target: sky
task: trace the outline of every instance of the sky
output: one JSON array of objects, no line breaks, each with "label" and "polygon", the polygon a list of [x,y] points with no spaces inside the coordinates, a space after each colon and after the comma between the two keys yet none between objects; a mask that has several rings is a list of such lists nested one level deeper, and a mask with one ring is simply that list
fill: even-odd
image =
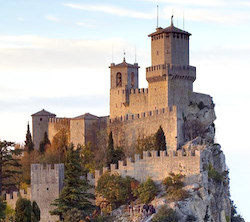
[{"label": "sky", "polygon": [[101,116],[109,114],[109,102],[110,72],[108,68],[111,62],[121,63],[125,52],[127,62],[131,63],[138,62],[140,66],[139,77],[141,88],[146,88],[145,68],[151,66],[150,51],[150,39],[146,36],[155,31],[157,23],[157,5],[159,5],[159,26],[165,28],[169,26],[171,15],[174,14],[174,25],[191,33],[190,44],[190,65],[197,67],[197,78],[194,84],[194,91],[209,94],[213,97],[217,118],[215,122],[216,128],[216,140],[222,146],[230,173],[231,196],[246,221],[250,221],[250,216],[248,212],[250,196],[250,179],[249,175],[250,165],[250,146],[248,141],[250,120],[249,116],[250,104],[250,73],[249,69],[250,55],[250,0],[114,0],[0,0],[0,139],[24,143],[27,126],[27,121],[31,122],[31,114],[44,109],[56,114],[60,117],[74,117],[89,112],[95,115]]}]

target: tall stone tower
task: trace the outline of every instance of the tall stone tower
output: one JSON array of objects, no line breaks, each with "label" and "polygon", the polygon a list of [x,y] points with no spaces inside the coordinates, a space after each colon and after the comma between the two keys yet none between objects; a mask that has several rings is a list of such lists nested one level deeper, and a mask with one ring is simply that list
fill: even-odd
[{"label": "tall stone tower", "polygon": [[115,65],[113,62],[110,67],[111,73],[110,82],[111,80],[110,99],[110,118],[113,118],[125,114],[124,107],[127,107],[129,104],[129,97],[128,92],[132,89],[137,89],[138,87],[138,71],[139,67],[137,63],[132,64],[128,64],[125,60],[125,57],[123,61],[123,62],[119,64]]},{"label": "tall stone tower", "polygon": [[189,38],[191,34],[175,27],[174,26],[172,21],[170,26],[164,29],[160,27],[155,30],[157,31],[149,35],[151,39],[151,67],[146,68],[146,76],[149,86],[149,105],[150,109],[157,109],[163,106],[172,107],[170,106],[176,105],[180,109],[184,109],[188,106],[189,96],[193,91],[193,83],[196,78],[196,68],[189,66]]},{"label": "tall stone tower", "polygon": [[59,221],[59,217],[50,215],[49,211],[53,210],[53,206],[50,206],[52,202],[59,197],[60,192],[63,187],[64,173],[64,164],[47,165],[39,164],[32,164],[31,167],[31,193],[32,201],[36,201],[38,205],[41,210],[41,222],[54,222]]},{"label": "tall stone tower", "polygon": [[47,111],[43,109],[43,110],[40,111],[32,115],[32,131],[33,141],[35,148],[35,149],[39,149],[40,142],[43,140],[44,134],[46,132],[48,133],[49,118],[53,118],[57,116],[56,115]]}]

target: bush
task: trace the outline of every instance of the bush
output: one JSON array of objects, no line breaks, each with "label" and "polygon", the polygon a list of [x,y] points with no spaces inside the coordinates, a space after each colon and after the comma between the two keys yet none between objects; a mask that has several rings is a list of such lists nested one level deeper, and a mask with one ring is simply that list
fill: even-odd
[{"label": "bush", "polygon": [[117,175],[111,174],[107,172],[107,173],[103,174],[98,181],[98,183],[96,189],[97,193],[98,193],[104,197],[108,203],[110,203],[112,208],[115,208],[130,201],[134,199],[133,192],[133,188],[134,190],[137,186],[138,182],[134,179],[128,176],[124,178],[119,175]]},{"label": "bush", "polygon": [[139,198],[141,202],[147,204],[153,200],[157,194],[158,190],[156,185],[151,178],[148,178],[146,181],[140,184],[139,185],[137,189],[133,192],[135,196]]},{"label": "bush", "polygon": [[188,215],[186,219],[186,222],[190,222],[195,221],[197,220],[195,216],[191,215]]},{"label": "bush", "polygon": [[212,179],[216,182],[219,183],[223,181],[223,175],[219,173],[219,172],[215,170],[211,163],[210,162],[208,169],[208,177]]},{"label": "bush", "polygon": [[162,206],[164,207],[161,207],[157,214],[153,217],[152,222],[178,222],[179,220],[179,219],[175,211],[167,206]]},{"label": "bush", "polygon": [[182,189],[184,185],[184,183],[183,181],[185,177],[186,176],[179,173],[180,174],[174,174],[172,171],[170,174],[169,172],[169,177],[165,178],[162,183],[165,187],[167,195],[167,199],[171,200],[172,201],[177,201],[182,200],[188,197],[188,192]]}]

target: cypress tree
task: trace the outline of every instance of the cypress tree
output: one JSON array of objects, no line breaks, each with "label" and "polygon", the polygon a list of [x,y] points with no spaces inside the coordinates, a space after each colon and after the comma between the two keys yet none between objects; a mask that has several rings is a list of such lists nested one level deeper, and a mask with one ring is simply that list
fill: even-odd
[{"label": "cypress tree", "polygon": [[29,152],[29,153],[33,151],[34,149],[34,144],[32,140],[32,137],[30,131],[29,123],[28,122],[27,129],[25,144],[25,150]]},{"label": "cypress tree", "polygon": [[67,152],[67,160],[65,166],[65,173],[64,186],[60,194],[58,199],[57,199],[51,204],[56,207],[52,212],[51,210],[51,215],[59,215],[62,219],[70,211],[74,209],[81,213],[83,218],[90,214],[95,208],[91,203],[90,200],[95,198],[94,195],[87,192],[93,187],[89,185],[88,181],[85,177],[85,171],[81,164],[80,150],[78,147],[75,151],[72,143]]},{"label": "cypress tree", "polygon": [[161,150],[163,151],[167,149],[166,146],[166,141],[164,132],[161,126],[160,126],[158,130],[155,135],[155,150],[159,150],[157,151]]},{"label": "cypress tree", "polygon": [[51,144],[50,140],[49,140],[47,132],[45,130],[43,141],[42,140],[39,147],[39,151],[42,153],[44,153],[46,149],[46,146],[50,144]]},{"label": "cypress tree", "polygon": [[108,145],[107,150],[107,166],[114,163],[114,154],[115,156],[114,143],[113,141],[112,130],[109,135]]}]

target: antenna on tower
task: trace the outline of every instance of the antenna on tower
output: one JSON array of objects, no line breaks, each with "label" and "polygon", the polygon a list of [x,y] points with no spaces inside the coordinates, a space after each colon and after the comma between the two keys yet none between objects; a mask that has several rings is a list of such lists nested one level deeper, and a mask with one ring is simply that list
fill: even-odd
[{"label": "antenna on tower", "polygon": [[113,43],[112,46],[112,63],[114,63],[113,52]]},{"label": "antenna on tower", "polygon": [[171,21],[171,26],[173,26],[173,22],[174,12],[174,8],[172,8],[172,12]]},{"label": "antenna on tower", "polygon": [[137,63],[137,57],[136,44],[135,47],[135,63]]},{"label": "antenna on tower", "polygon": [[159,26],[158,27],[159,24],[159,19],[158,8],[158,4],[157,6],[157,29]]},{"label": "antenna on tower", "polygon": [[185,29],[184,16],[184,10],[183,13],[183,31]]},{"label": "antenna on tower", "polygon": [[125,57],[126,53],[125,52],[125,48],[123,49],[124,53],[124,63],[125,61]]}]

